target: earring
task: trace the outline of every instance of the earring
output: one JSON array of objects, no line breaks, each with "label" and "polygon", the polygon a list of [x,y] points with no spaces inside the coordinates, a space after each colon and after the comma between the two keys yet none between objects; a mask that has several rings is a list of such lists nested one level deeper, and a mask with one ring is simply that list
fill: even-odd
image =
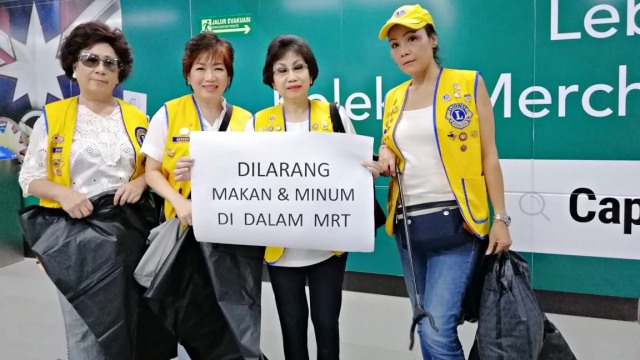
[{"label": "earring", "polygon": [[72,75],[72,78],[76,79],[76,72],[75,69]]}]

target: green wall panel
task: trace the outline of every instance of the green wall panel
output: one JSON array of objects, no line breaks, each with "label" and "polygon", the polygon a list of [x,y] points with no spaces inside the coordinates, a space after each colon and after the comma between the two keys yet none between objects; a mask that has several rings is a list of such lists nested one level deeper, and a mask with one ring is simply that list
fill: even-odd
[{"label": "green wall panel", "polygon": [[[637,140],[640,129],[640,90],[629,91],[625,96],[621,95],[620,79],[621,75],[619,67],[624,66],[627,72],[625,82],[627,86],[636,83],[636,87],[640,86],[640,58],[636,55],[640,49],[640,34],[633,37],[627,35],[628,4],[634,2],[625,0],[603,1],[535,1],[537,15],[535,65],[533,69],[535,84],[549,90],[551,105],[538,105],[536,110],[548,109],[549,114],[534,120],[536,137],[534,155],[535,159],[624,160],[640,160],[640,144]],[[599,111],[609,108],[613,114],[604,117],[591,115],[584,109],[583,96],[589,87],[598,85],[610,87],[609,92],[595,91],[589,100],[590,106]],[[585,24],[589,11],[595,11],[593,18],[603,20],[617,16],[619,23],[593,25],[593,29],[600,33],[611,31],[611,36],[596,38],[588,34]],[[566,95],[566,101],[560,100],[559,87],[576,86],[577,91]],[[625,98],[626,105],[621,109],[618,104],[620,96]],[[640,11],[631,20],[640,25]],[[559,37],[579,37],[579,39],[558,40]],[[565,102],[565,114],[561,114],[559,108]],[[623,116],[619,115],[621,110],[627,113]],[[551,29],[556,23],[557,31]]]},{"label": "green wall panel", "polygon": [[[633,13],[637,1],[629,0],[534,0],[524,1],[436,0],[422,4],[432,12],[439,35],[440,57],[442,66],[480,70],[494,101],[496,140],[501,158],[517,160],[640,160],[640,105],[640,90],[635,89],[640,81],[640,33],[627,34],[640,24],[640,11]],[[143,2],[139,0],[122,0],[123,27],[136,55],[133,75],[125,85],[125,89],[148,93],[148,112],[151,116],[164,102],[189,91],[182,78],[180,64],[184,43],[200,29],[200,18],[248,14],[252,16],[251,30],[247,35],[231,34],[223,35],[233,44],[236,51],[234,84],[225,96],[232,102],[253,112],[273,104],[274,92],[262,82],[262,68],[268,43],[279,34],[295,34],[305,37],[312,47],[319,63],[320,75],[310,91],[332,101],[337,100],[349,110],[358,133],[375,137],[376,149],[380,138],[381,103],[386,92],[406,79],[391,60],[387,41],[377,40],[378,29],[401,2],[393,0],[204,0]],[[543,254],[536,238],[536,228],[530,223],[534,249],[525,254],[530,261],[535,287],[539,289],[640,298],[640,260],[552,254]],[[350,254],[348,270],[400,276],[401,270],[394,240],[379,229],[375,252]],[[611,108],[612,114],[605,117],[593,116],[584,109],[582,98],[587,88],[597,84],[610,86],[610,92],[596,91],[587,100],[595,110]],[[593,25],[594,32],[616,31],[610,37],[594,38],[585,31],[585,18],[591,10],[595,19],[611,17],[610,24]],[[618,105],[621,94],[621,67],[627,70],[624,86],[630,86],[625,96],[624,115]],[[376,180],[376,197],[384,205],[388,178]],[[538,104],[520,105],[522,93],[535,86],[541,91],[530,92],[525,99],[536,99]],[[574,85],[579,89],[560,100],[560,91]],[[569,33],[580,33],[580,39],[556,39]],[[547,109],[545,116],[528,116],[526,112],[538,112]],[[531,187],[519,191],[533,191],[538,184],[521,180]],[[544,104],[544,90],[549,92],[550,104]],[[598,183],[602,179],[584,179],[585,184]],[[554,178],[554,174],[538,174],[537,178]],[[515,226],[522,226],[523,219],[515,219]],[[629,197],[628,190],[621,191],[618,195]]]},{"label": "green wall panel", "polygon": [[152,116],[160,107],[163,103],[171,99],[190,92],[189,88],[185,83],[182,73],[181,61],[185,42],[191,37],[190,26],[190,2],[179,0],[165,1],[121,0],[123,30],[133,50],[134,60],[134,66],[132,74],[125,84],[125,89],[133,91],[147,93],[147,115]]},{"label": "green wall panel", "polygon": [[544,290],[588,294],[634,298],[640,298],[640,261],[618,259],[573,256],[533,253],[522,253],[528,256],[528,260],[534,270],[532,280],[534,288]]}]

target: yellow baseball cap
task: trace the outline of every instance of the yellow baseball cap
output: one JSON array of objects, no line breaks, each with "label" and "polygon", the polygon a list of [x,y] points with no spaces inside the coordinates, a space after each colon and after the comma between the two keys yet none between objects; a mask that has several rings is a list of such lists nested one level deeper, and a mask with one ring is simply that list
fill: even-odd
[{"label": "yellow baseball cap", "polygon": [[401,25],[416,30],[425,27],[428,23],[435,27],[433,19],[430,13],[419,5],[406,5],[399,7],[381,29],[379,33],[379,39],[382,40],[388,36],[388,33],[391,28],[396,25]]}]

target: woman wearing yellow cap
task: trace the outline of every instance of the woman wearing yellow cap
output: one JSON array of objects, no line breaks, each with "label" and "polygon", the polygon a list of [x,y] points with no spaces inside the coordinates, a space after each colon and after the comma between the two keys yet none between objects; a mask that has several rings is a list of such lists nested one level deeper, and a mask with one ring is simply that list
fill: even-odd
[{"label": "woman wearing yellow cap", "polygon": [[[479,253],[487,246],[486,254],[495,254],[509,249],[512,243],[508,229],[510,220],[505,211],[503,180],[494,138],[494,119],[491,102],[484,81],[478,72],[441,68],[438,62],[438,40],[433,19],[428,11],[416,4],[399,7],[380,30],[379,39],[388,38],[392,59],[411,79],[389,91],[385,103],[380,161],[384,174],[391,175],[386,231],[396,237],[408,289],[415,312],[422,352],[425,359],[465,359],[457,333],[463,298]],[[491,227],[489,200],[495,213]],[[409,244],[404,229],[409,231]]]}]

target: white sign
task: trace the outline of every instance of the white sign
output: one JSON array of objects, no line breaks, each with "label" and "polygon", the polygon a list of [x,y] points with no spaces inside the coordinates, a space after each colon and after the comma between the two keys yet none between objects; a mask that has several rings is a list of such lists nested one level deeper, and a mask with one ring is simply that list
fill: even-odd
[{"label": "white sign", "polygon": [[192,180],[193,227],[198,241],[236,244],[277,246],[309,249],[372,252],[374,247],[373,183],[371,173],[361,165],[372,158],[373,138],[358,135],[325,133],[288,133],[192,132],[190,143],[190,153],[194,161]]},{"label": "white sign", "polygon": [[640,167],[636,161],[560,160],[501,160],[506,190],[505,199],[507,211],[512,216],[511,234],[515,250],[543,253],[640,260],[640,198],[638,194],[638,180],[640,176]]},{"label": "white sign", "polygon": [[123,92],[123,100],[129,103],[137,108],[145,114],[147,114],[147,94],[143,93],[125,90]]}]

